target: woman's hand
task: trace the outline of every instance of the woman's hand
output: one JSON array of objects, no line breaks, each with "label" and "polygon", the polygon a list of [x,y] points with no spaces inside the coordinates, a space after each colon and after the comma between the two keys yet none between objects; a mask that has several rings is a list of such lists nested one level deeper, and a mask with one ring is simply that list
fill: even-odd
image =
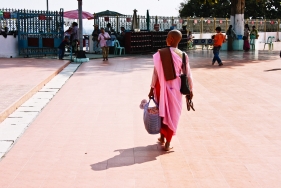
[{"label": "woman's hand", "polygon": [[154,88],[151,88],[149,93],[148,96],[150,98],[154,98]]}]

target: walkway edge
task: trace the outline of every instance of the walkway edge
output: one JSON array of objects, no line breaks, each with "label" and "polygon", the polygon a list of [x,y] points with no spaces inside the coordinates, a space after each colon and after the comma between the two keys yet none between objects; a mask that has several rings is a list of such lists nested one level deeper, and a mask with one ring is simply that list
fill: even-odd
[{"label": "walkway edge", "polygon": [[0,123],[2,122],[11,114],[19,107],[41,89],[43,88],[45,84],[46,84],[53,78],[58,74],[67,66],[72,62],[69,61],[66,63],[57,70],[52,74],[44,80],[43,81],[28,92],[17,101],[15,102],[10,106],[2,112],[0,114]]}]

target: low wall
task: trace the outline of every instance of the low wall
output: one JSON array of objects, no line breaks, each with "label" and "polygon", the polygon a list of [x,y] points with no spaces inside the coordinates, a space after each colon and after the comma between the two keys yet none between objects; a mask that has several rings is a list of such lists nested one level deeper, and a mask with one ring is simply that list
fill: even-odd
[{"label": "low wall", "polygon": [[18,55],[18,40],[17,36],[15,39],[13,35],[8,35],[7,38],[4,38],[3,35],[0,35],[0,57],[4,57],[9,58],[12,56],[13,57],[17,57]]}]

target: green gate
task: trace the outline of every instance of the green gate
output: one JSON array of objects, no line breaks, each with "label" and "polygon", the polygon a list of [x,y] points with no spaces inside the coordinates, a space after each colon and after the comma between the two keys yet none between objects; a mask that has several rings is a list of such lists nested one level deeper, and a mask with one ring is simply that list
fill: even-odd
[{"label": "green gate", "polygon": [[29,57],[40,57],[50,55],[57,55],[57,48],[63,39],[64,35],[64,30],[63,9],[60,9],[60,11],[44,11],[22,10],[17,10],[17,18],[18,24],[17,22],[18,36],[18,47],[20,56]]}]

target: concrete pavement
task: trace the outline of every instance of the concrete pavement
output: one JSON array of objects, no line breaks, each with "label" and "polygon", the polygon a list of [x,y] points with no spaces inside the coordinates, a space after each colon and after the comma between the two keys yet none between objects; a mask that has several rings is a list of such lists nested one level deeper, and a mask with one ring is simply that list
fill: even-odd
[{"label": "concrete pavement", "polygon": [[66,66],[70,62],[66,61],[60,61],[49,59],[38,59],[28,58],[30,59],[22,58],[12,58],[10,59],[0,58],[0,107],[0,123],[7,117],[29,98],[39,90],[47,83]]},{"label": "concrete pavement", "polygon": [[278,53],[264,51],[245,53],[241,52],[221,53],[224,66],[211,65],[212,52],[198,50],[188,52],[191,64],[195,87],[194,98],[195,112],[187,112],[184,105],[177,134],[171,142],[175,149],[171,152],[164,152],[156,142],[158,135],[148,135],[143,127],[142,112],[139,108],[140,101],[147,97],[153,68],[151,56],[125,57],[115,58],[105,62],[98,59],[82,64],[75,73],[58,92],[32,123],[14,146],[0,161],[0,187],[18,188],[43,187],[135,187],[187,187],[194,188],[199,187],[246,188],[281,187],[281,139],[280,135],[281,89],[281,67]]}]

